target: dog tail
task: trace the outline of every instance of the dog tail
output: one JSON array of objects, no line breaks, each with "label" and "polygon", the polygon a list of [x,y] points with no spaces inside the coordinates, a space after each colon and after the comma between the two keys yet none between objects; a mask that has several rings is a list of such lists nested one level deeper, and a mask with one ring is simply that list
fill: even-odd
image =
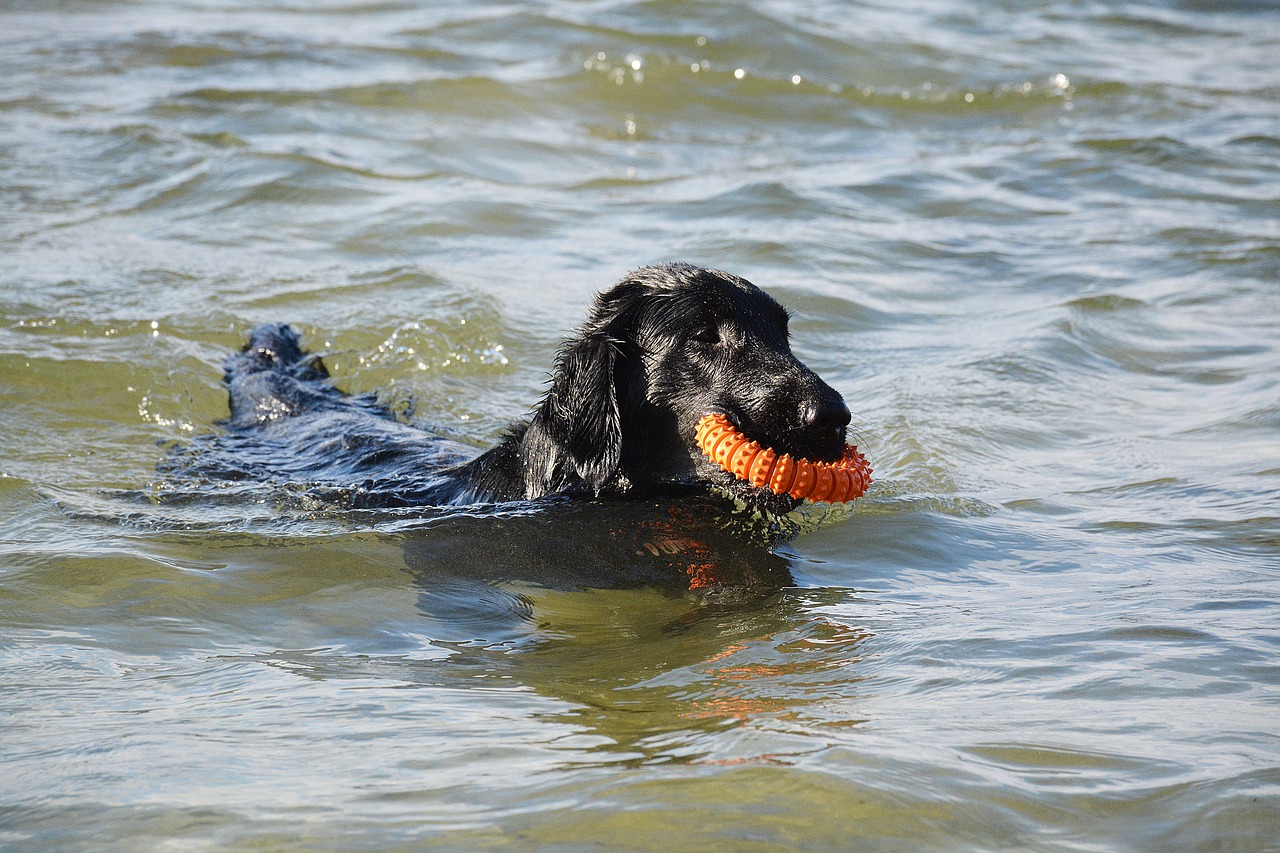
[{"label": "dog tail", "polygon": [[258,326],[252,332],[248,343],[241,352],[230,355],[224,363],[224,381],[229,385],[234,385],[238,379],[257,373],[266,372],[282,373],[300,381],[326,381],[330,376],[319,355],[308,353],[302,349],[300,336],[290,325],[277,323],[267,323]]},{"label": "dog tail", "polygon": [[245,349],[228,357],[224,363],[224,379],[229,391],[230,418],[223,423],[234,428],[246,428],[294,416],[306,411],[329,407],[355,401],[329,384],[329,373],[318,355],[310,354],[302,349],[299,335],[288,324],[263,324],[254,329]]}]

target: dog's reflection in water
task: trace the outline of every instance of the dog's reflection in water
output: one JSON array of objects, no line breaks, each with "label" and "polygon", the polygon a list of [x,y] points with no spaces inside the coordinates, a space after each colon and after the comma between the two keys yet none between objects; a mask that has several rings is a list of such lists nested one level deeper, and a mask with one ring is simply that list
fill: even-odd
[{"label": "dog's reflection in water", "polygon": [[860,656],[866,633],[821,612],[825,600],[843,600],[848,591],[795,589],[789,561],[752,533],[733,529],[701,497],[651,503],[566,501],[547,511],[504,517],[454,517],[412,534],[404,544],[405,560],[419,582],[422,631],[452,656],[421,668],[419,677],[435,685],[515,690],[512,701],[540,718],[589,735],[592,761],[709,760],[702,735],[759,717],[804,715],[813,702],[809,683],[828,680],[835,661],[845,674]]},{"label": "dog's reflection in water", "polygon": [[791,583],[787,561],[773,552],[766,531],[735,520],[720,497],[696,493],[682,498],[653,501],[600,500],[596,501],[561,500],[526,513],[455,515],[443,518],[405,542],[405,562],[421,583],[430,584],[434,578],[522,582],[553,590],[654,588],[668,594],[717,593],[738,598],[760,597]]},{"label": "dog's reflection in water", "polygon": [[793,583],[787,559],[773,551],[766,531],[735,519],[721,498],[698,493],[683,498],[658,501],[558,501],[518,513],[449,515],[407,536],[403,548],[406,564],[422,591],[418,607],[439,631],[439,639],[460,640],[493,647],[540,642],[539,627],[547,625],[538,605],[553,600],[568,604],[574,593],[630,591],[649,595],[616,597],[618,601],[643,599],[657,630],[667,630],[725,608],[743,608],[766,599]]}]

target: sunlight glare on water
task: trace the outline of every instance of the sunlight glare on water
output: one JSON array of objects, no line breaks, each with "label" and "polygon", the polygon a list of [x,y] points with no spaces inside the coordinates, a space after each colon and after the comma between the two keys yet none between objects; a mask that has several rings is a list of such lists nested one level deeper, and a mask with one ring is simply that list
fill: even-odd
[{"label": "sunlight glare on water", "polygon": [[[838,3],[203,2],[12,3],[0,9],[0,780],[0,848],[20,850],[302,849],[911,850],[1275,850],[1280,817],[1280,513],[1280,87],[1280,19],[1267,3],[1158,0],[1120,4]],[[877,481],[851,514],[758,558],[790,579],[779,588],[737,597],[499,573],[499,546],[515,545],[573,570],[585,523],[575,515],[339,512],[303,491],[234,483],[190,490],[156,474],[167,447],[212,432],[227,410],[220,365],[258,322],[292,322],[348,392],[374,392],[400,418],[483,448],[539,399],[560,338],[583,318],[593,293],[641,265],[670,259],[727,269],[764,286],[791,310],[794,350],[845,396]]]}]

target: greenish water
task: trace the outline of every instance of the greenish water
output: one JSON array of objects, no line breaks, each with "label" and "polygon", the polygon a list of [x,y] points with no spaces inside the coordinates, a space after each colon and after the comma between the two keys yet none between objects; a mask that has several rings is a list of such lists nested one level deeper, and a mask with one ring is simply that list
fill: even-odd
[{"label": "greenish water", "polygon": [[[1269,3],[665,2],[113,2],[0,4],[0,847],[17,850],[1277,850],[1280,830],[1280,17]],[[552,590],[533,581],[425,587],[406,570],[406,543],[434,541],[410,517],[340,516],[269,491],[170,503],[147,502],[165,445],[207,432],[226,409],[219,364],[258,321],[295,322],[349,391],[377,391],[408,418],[482,445],[537,399],[559,337],[580,319],[593,292],[641,264],[673,258],[728,269],[765,286],[793,310],[796,351],[846,396],[879,481],[851,519],[784,548],[795,583],[764,600],[718,603],[649,590]]]}]

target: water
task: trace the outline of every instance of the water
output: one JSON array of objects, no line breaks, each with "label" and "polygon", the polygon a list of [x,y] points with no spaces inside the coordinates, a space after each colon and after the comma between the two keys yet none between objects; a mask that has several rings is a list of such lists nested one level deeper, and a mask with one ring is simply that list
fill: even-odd
[{"label": "water", "polygon": [[[1280,502],[1280,18],[1270,3],[739,3],[98,2],[4,4],[0,14],[0,835],[13,850],[458,849],[1277,850],[1280,825]],[[796,351],[847,396],[878,481],[852,518],[782,548],[789,584],[764,596],[711,601],[652,587],[585,590],[517,578],[486,585],[482,558],[455,579],[415,576],[407,557],[442,540],[421,517],[334,513],[279,492],[151,502],[165,445],[208,432],[225,410],[219,363],[260,320],[295,322],[349,391],[376,391],[405,417],[480,446],[536,400],[559,337],[581,317],[592,293],[638,265],[673,258],[729,269],[763,285],[793,309]]]}]

